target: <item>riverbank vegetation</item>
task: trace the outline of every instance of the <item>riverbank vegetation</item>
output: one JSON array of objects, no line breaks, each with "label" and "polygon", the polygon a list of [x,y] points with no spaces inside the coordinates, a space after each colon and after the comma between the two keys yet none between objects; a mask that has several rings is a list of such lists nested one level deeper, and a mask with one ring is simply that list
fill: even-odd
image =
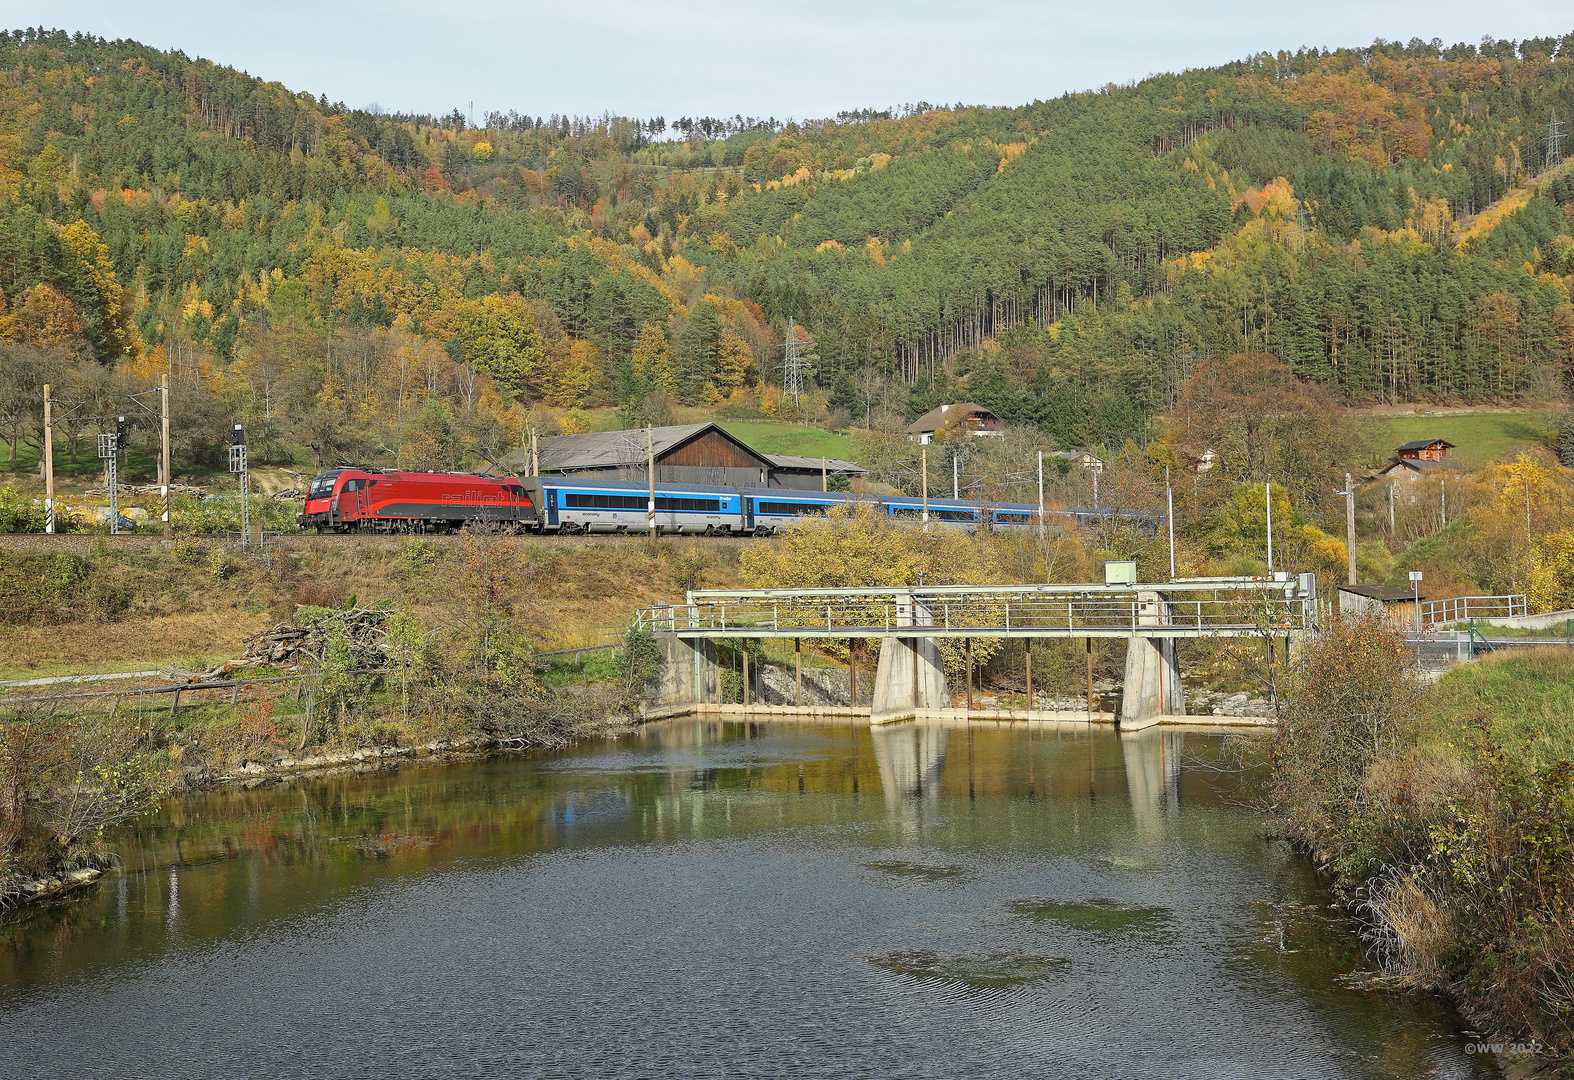
[{"label": "riverbank vegetation", "polygon": [[[651,545],[642,539],[543,543],[482,533],[440,543],[420,540],[280,543],[263,556],[196,540],[124,548],[88,544],[82,553],[8,554],[0,573],[1,631],[11,676],[117,660],[134,670],[165,666],[178,680],[221,681],[221,688],[154,697],[134,692],[147,680],[118,684],[112,694],[84,699],[92,685],[13,687],[0,695],[0,879],[35,873],[96,855],[101,826],[143,809],[172,787],[193,787],[238,770],[266,771],[286,763],[433,745],[522,746],[558,744],[627,722],[655,668],[652,644],[623,637],[629,606],[672,598],[699,581],[726,585],[736,580],[736,555],[727,545]],[[275,679],[238,694],[228,689],[224,662],[241,655],[244,637],[281,623],[320,627],[322,645],[313,653],[232,673],[238,678]],[[563,676],[540,651],[617,644],[595,681]],[[373,632],[350,632],[342,614],[351,612]]]},{"label": "riverbank vegetation", "polygon": [[1404,642],[1385,621],[1345,617],[1304,645],[1292,668],[1268,757],[1272,767],[1265,803],[1285,833],[1334,876],[1336,888],[1364,922],[1374,955],[1399,985],[1448,992],[1481,1027],[1522,1042],[1538,1041],[1559,1056],[1574,1050],[1574,734],[1568,719],[1568,687],[1574,684],[1574,657],[1559,648],[1515,650],[1451,670],[1434,689],[1419,685]]}]

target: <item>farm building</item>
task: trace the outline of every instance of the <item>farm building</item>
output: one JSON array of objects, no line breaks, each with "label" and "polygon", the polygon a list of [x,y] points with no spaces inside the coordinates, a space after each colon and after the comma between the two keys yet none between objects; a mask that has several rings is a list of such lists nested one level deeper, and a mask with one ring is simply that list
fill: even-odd
[{"label": "farm building", "polygon": [[[650,457],[653,450],[658,484],[701,484],[718,486],[820,489],[822,481],[822,459],[767,455],[757,452],[712,422],[587,434],[540,440],[537,450],[540,473],[629,482],[646,482]],[[506,454],[498,464],[504,469],[524,476],[534,473],[529,446]],[[863,476],[866,471],[851,462],[826,458],[823,469],[827,475]]]}]

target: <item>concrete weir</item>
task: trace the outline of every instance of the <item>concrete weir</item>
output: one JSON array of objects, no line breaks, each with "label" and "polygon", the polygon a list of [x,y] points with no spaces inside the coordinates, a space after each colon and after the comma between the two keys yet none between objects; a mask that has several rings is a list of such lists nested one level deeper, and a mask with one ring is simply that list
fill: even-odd
[{"label": "concrete weir", "polygon": [[[877,725],[914,718],[918,710],[947,708],[950,704],[948,687],[938,641],[931,637],[888,635],[882,637],[871,705],[871,723]],[[905,603],[897,602],[894,622],[897,627],[933,626],[932,614],[928,608],[909,595]]]},{"label": "concrete weir", "polygon": [[871,706],[871,724],[879,725],[914,718],[919,710],[945,709],[949,707],[949,692],[938,642],[931,638],[906,638],[887,636],[882,638]]},{"label": "concrete weir", "polygon": [[[1128,640],[1119,724],[1123,729],[1136,730],[1159,723],[1169,717],[1183,717],[1186,713],[1185,695],[1177,658],[1177,644],[1174,638],[1134,636]],[[1169,621],[1169,605],[1159,592],[1145,591],[1138,594],[1137,627],[1163,625]]]},{"label": "concrete weir", "polygon": [[715,642],[706,638],[686,638],[671,634],[657,634],[663,662],[655,689],[653,706],[661,710],[719,700],[719,668],[717,664]]}]

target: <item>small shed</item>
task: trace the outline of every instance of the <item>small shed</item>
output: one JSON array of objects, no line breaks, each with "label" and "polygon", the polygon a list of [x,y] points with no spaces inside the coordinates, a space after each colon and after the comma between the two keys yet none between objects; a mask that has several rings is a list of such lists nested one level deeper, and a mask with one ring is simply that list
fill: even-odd
[{"label": "small shed", "polygon": [[784,488],[808,490],[821,490],[823,484],[829,477],[844,476],[852,480],[867,476],[867,470],[853,462],[840,459],[766,454],[766,458],[772,463],[769,486],[775,488]]},{"label": "small shed", "polygon": [[1405,480],[1414,481],[1426,478],[1435,478],[1443,475],[1450,470],[1449,464],[1440,460],[1429,458],[1397,458],[1371,476],[1375,480]]},{"label": "small shed", "polygon": [[1441,462],[1446,455],[1447,451],[1456,445],[1441,439],[1423,439],[1408,442],[1396,448],[1395,456],[1399,461],[1414,460]]},{"label": "small shed", "polygon": [[[1377,585],[1357,585],[1340,585],[1338,589],[1339,610],[1341,614],[1383,612],[1390,621],[1402,628],[1413,628],[1416,624],[1416,608],[1417,594],[1409,589]],[[1419,593],[1419,600],[1426,601],[1426,593]]]}]

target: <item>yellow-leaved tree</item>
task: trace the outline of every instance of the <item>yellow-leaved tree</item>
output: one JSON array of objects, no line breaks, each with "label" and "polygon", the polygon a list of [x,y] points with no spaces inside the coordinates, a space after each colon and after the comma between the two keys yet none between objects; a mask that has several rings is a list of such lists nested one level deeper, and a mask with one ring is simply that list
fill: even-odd
[{"label": "yellow-leaved tree", "polygon": [[659,386],[667,396],[676,396],[678,388],[675,366],[665,327],[660,322],[652,321],[643,325],[636,338],[631,355],[631,363],[637,375],[649,386]]},{"label": "yellow-leaved tree", "polygon": [[527,302],[522,297],[490,295],[477,300],[460,300],[455,305],[455,337],[465,360],[526,401],[536,401],[546,396],[550,373],[546,371],[544,346]]}]

